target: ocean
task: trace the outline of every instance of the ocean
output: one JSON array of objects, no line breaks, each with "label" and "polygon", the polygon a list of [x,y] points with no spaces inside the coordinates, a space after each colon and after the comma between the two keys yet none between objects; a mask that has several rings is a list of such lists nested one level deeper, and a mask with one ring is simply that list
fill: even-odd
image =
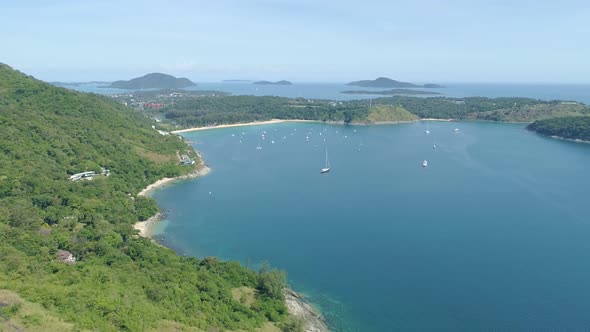
[{"label": "ocean", "polygon": [[[481,96],[486,97],[526,97],[547,100],[557,99],[582,102],[590,104],[590,85],[529,84],[455,83],[447,83],[443,89],[425,89],[429,91],[440,92],[440,96],[455,97]],[[204,82],[188,90],[214,90],[227,92],[237,95],[255,95],[262,96],[269,95],[296,98],[345,100],[377,98],[382,96],[374,95],[341,94],[340,91],[351,90],[386,90],[384,89],[358,88],[340,83],[295,83],[290,86],[258,85],[247,83]],[[107,94],[126,93],[130,90],[97,88],[102,84],[85,84],[77,86],[65,86],[69,88],[85,92]]]},{"label": "ocean", "polygon": [[[255,268],[267,260],[272,266],[286,270],[293,289],[303,293],[322,312],[333,331],[502,331],[587,329],[590,325],[590,252],[589,183],[590,145],[546,138],[527,131],[522,124],[462,122],[420,122],[378,126],[345,126],[316,123],[290,123],[211,130],[182,134],[199,150],[214,172],[196,180],[178,183],[153,193],[167,219],[159,225],[159,241],[179,252],[197,257],[216,256],[228,260],[236,260]],[[327,148],[332,171],[320,175]],[[429,167],[422,167],[422,160],[428,160]]]},{"label": "ocean", "polygon": [[[522,124],[456,122],[421,122],[382,126],[343,126],[314,123],[287,123],[196,132],[183,134],[201,153],[214,172],[202,178],[169,186],[152,194],[167,216],[158,226],[159,241],[181,253],[198,257],[216,256],[255,268],[267,260],[273,266],[287,271],[292,288],[303,293],[322,312],[333,331],[462,331],[581,330],[590,327],[590,286],[590,205],[588,205],[590,145],[546,138],[527,131]],[[590,103],[590,85],[472,84],[445,84],[448,88],[437,90],[446,96],[527,97],[549,100],[558,99]],[[291,86],[258,86],[247,83],[201,83],[193,89],[218,90],[239,94],[350,100],[377,96],[340,94],[351,87],[341,84],[295,84]],[[99,89],[93,84],[73,87],[86,92],[119,93],[125,90]],[[329,153],[332,171],[321,176],[326,147]],[[428,160],[429,167],[422,167],[422,160]]]}]

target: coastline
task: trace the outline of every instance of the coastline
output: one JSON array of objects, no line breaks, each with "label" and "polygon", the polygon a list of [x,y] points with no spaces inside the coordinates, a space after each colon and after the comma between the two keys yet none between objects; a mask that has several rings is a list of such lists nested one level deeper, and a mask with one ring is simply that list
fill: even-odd
[{"label": "coastline", "polygon": [[304,331],[307,332],[328,332],[329,330],[322,316],[310,304],[305,301],[304,297],[290,289],[286,288],[284,292],[285,294],[285,300],[289,314],[292,316],[300,318],[305,322]]},{"label": "coastline", "polygon": [[244,123],[226,124],[222,125],[199,127],[194,127],[190,128],[171,131],[171,133],[176,134],[195,131],[209,130],[216,129],[237,127],[248,126],[262,125],[289,122],[322,122],[318,120],[288,119],[290,120],[276,119],[271,120],[250,122]]},{"label": "coastline", "polygon": [[453,119],[447,119],[429,118],[421,118],[415,121],[431,121],[448,122],[452,122],[457,120]]},{"label": "coastline", "polygon": [[[155,190],[163,187],[177,181],[187,180],[192,179],[206,175],[211,172],[210,168],[204,164],[200,164],[196,169],[196,170],[188,174],[170,178],[163,178],[149,185],[137,194],[137,196],[148,196]],[[153,234],[153,227],[161,220],[163,216],[161,212],[157,212],[155,215],[144,221],[137,221],[133,226],[133,228],[139,231],[139,235],[152,240]]]},{"label": "coastline", "polygon": [[[344,121],[325,121],[315,120],[293,119],[272,119],[272,120],[248,122],[240,123],[217,125],[213,126],[195,127],[170,131],[174,134],[179,134],[188,132],[229,128],[247,126],[251,126],[273,124],[291,122],[298,123],[296,122],[311,123],[313,122],[318,123],[323,122],[328,124],[332,124],[345,125]],[[392,124],[407,123],[423,121],[432,121],[451,122],[456,120],[454,119],[447,119],[425,118],[420,118],[415,120],[401,121],[388,121],[369,123],[350,123],[347,125],[381,125]]]},{"label": "coastline", "polygon": [[[284,290],[285,296],[285,303],[287,307],[289,315],[300,318],[304,321],[304,332],[330,332],[322,316],[311,305],[307,303],[301,295],[287,288]],[[196,170],[188,174],[172,178],[163,178],[149,185],[140,192],[137,196],[147,196],[155,190],[178,181],[192,179],[206,175],[211,172],[210,168],[204,164],[200,164]],[[144,237],[159,245],[153,238],[153,228],[158,222],[162,220],[163,216],[162,212],[157,212],[156,214],[144,221],[139,221],[134,224],[133,228],[139,231],[139,236]]]},{"label": "coastline", "polygon": [[555,135],[545,135],[540,133],[534,132],[537,134],[539,134],[543,136],[559,140],[568,141],[578,143],[590,144],[590,141],[586,140],[579,139],[575,139],[567,138]]},{"label": "coastline", "polygon": [[149,196],[150,193],[156,189],[163,187],[168,184],[172,182],[191,179],[206,175],[212,171],[208,166],[202,164],[198,166],[196,170],[188,174],[176,177],[170,178],[163,178],[149,185],[137,194],[139,196]]}]

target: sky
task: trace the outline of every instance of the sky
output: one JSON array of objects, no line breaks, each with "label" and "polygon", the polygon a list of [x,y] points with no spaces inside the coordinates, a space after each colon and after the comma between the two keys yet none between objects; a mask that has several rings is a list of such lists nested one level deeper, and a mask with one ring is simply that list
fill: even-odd
[{"label": "sky", "polygon": [[212,82],[226,79],[289,80],[296,82],[344,82],[381,76],[414,82],[590,83],[590,1],[564,0],[445,0],[400,1],[396,0],[335,1],[311,0],[170,0],[166,1],[78,0],[1,0],[0,5],[0,61],[35,77],[49,81],[79,81],[128,79],[152,72],[160,72],[187,77],[197,82]]}]

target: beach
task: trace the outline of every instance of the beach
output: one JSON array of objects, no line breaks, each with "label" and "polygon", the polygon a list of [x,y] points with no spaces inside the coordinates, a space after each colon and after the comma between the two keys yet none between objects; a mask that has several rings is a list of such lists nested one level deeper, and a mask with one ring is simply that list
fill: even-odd
[{"label": "beach", "polygon": [[[149,185],[137,194],[139,196],[148,196],[154,190],[160,188],[177,181],[193,179],[202,176],[206,175],[212,170],[207,166],[201,163],[196,170],[188,174],[177,177],[169,178],[164,178],[157,181]],[[144,221],[139,221],[134,224],[133,228],[139,231],[139,235],[143,237],[150,238],[154,235],[153,232],[153,226],[161,220],[163,215],[159,212],[153,216]]]},{"label": "beach", "polygon": [[321,122],[314,120],[299,120],[295,119],[291,120],[273,119],[272,120],[243,123],[228,124],[222,125],[210,126],[200,127],[196,127],[178,130],[172,131],[172,133],[176,134],[188,132],[206,130],[226,128],[236,127],[260,125],[273,124],[288,122]]},{"label": "beach", "polygon": [[[237,127],[262,125],[282,123],[289,122],[323,122],[331,124],[344,124],[344,122],[311,120],[295,119],[284,120],[282,119],[272,119],[272,120],[243,123],[228,124],[220,125],[199,127],[195,127],[171,131],[171,133],[176,134],[197,131],[217,129]],[[420,121],[438,121],[447,122],[456,121],[453,119],[447,119],[425,118],[415,120],[407,121],[389,121],[370,123],[350,123],[350,125],[382,125],[391,124],[408,123]]]},{"label": "beach", "polygon": [[200,165],[194,172],[184,175],[178,177],[168,178],[163,178],[149,185],[137,194],[140,196],[148,196],[150,192],[158,188],[160,188],[172,182],[176,181],[193,179],[207,174],[212,170],[208,166],[204,165]]}]

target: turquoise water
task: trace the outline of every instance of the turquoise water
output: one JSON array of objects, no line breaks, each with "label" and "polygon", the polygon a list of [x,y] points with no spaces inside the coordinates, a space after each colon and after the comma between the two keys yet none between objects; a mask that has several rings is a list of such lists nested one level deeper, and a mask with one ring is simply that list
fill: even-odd
[{"label": "turquoise water", "polygon": [[[182,253],[201,257],[212,255],[256,266],[264,261],[288,271],[290,283],[321,309],[334,331],[413,331],[550,330],[583,329],[590,327],[590,204],[589,145],[545,138],[526,131],[523,125],[506,124],[429,122],[382,126],[334,126],[312,123],[294,123],[222,129],[185,134],[215,171],[205,177],[159,190],[153,194],[169,219],[160,236],[163,243]],[[328,147],[332,169],[329,174],[319,175],[324,162],[324,146]],[[429,168],[420,165],[427,158]],[[266,139],[259,138],[267,130]]]}]

